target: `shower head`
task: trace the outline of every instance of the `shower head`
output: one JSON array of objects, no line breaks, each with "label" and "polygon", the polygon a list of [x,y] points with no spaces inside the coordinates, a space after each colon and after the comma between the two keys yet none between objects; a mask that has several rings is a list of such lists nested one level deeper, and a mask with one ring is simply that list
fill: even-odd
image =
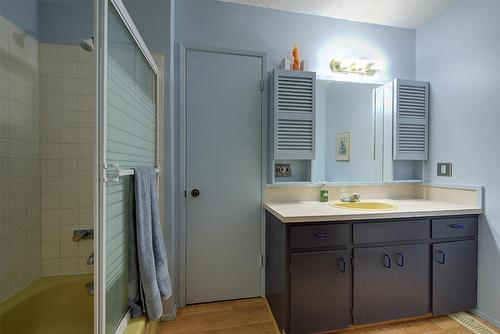
[{"label": "shower head", "polygon": [[85,50],[89,52],[92,52],[94,49],[94,38],[92,37],[90,37],[86,39],[82,39],[80,42],[80,46]]}]

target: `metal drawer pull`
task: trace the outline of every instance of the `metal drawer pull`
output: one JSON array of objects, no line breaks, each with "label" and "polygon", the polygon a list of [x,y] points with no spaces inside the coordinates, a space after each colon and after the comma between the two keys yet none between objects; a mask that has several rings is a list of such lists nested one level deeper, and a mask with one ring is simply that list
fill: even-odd
[{"label": "metal drawer pull", "polygon": [[399,267],[404,267],[404,255],[400,252],[397,253],[398,257],[396,262]]},{"label": "metal drawer pull", "polygon": [[436,250],[437,255],[440,255],[440,259],[438,258],[436,258],[436,262],[438,262],[440,264],[445,264],[445,254],[444,252],[440,250]]},{"label": "metal drawer pull", "polygon": [[382,261],[383,266],[389,269],[391,268],[391,257],[389,255],[385,254],[383,254],[383,263]]},{"label": "metal drawer pull", "polygon": [[338,268],[341,273],[345,273],[346,271],[346,262],[344,258],[340,258],[338,264]]},{"label": "metal drawer pull", "polygon": [[320,238],[327,238],[329,237],[329,233],[325,232],[320,232],[312,234],[315,236],[313,237]]},{"label": "metal drawer pull", "polygon": [[448,224],[449,227],[456,229],[464,229],[464,225],[458,224]]}]

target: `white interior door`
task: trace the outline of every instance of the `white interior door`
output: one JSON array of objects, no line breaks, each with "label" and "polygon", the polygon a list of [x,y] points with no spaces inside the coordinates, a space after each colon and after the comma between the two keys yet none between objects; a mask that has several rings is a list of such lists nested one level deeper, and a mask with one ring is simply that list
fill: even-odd
[{"label": "white interior door", "polygon": [[263,57],[259,56],[192,50],[186,50],[186,57],[186,213],[186,304],[260,296],[260,243],[262,178],[261,157],[261,130]]}]

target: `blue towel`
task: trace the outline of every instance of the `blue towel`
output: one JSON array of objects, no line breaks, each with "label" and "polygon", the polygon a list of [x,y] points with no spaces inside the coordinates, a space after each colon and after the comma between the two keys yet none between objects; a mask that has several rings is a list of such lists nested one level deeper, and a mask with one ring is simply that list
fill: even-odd
[{"label": "blue towel", "polygon": [[134,182],[129,185],[131,198],[135,198],[135,203],[132,199],[130,205],[129,230],[129,261],[128,296],[131,309],[132,317],[136,317],[146,313],[150,320],[158,320],[163,313],[162,301],[172,295],[171,282],[168,270],[167,258],[160,225],[156,176],[154,168],[148,167],[139,167],[135,169]]}]

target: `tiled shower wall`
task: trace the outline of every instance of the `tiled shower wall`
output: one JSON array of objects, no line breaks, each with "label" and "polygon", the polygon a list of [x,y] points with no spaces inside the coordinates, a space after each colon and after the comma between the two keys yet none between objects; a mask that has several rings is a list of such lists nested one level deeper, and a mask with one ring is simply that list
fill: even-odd
[{"label": "tiled shower wall", "polygon": [[0,15],[0,301],[25,287],[40,276],[40,171],[39,146],[39,44],[33,37],[20,29]]},{"label": "tiled shower wall", "polygon": [[41,266],[43,276],[92,272],[92,266],[85,263],[93,251],[93,240],[72,241],[73,229],[93,228],[93,169],[94,129],[95,125],[94,114],[95,79],[93,53],[84,50],[78,46],[40,43],[40,140],[41,174]]}]

